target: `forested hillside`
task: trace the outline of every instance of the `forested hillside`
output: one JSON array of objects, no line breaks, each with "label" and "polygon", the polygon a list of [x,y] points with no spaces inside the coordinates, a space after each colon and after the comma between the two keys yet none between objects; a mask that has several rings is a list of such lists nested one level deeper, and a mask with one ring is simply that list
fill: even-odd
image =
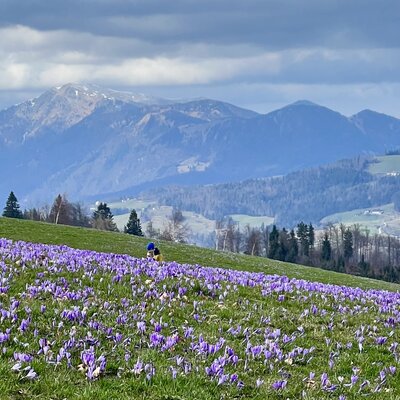
[{"label": "forested hillside", "polygon": [[360,208],[371,207],[397,201],[400,193],[400,177],[396,175],[373,175],[368,172],[368,167],[374,162],[374,158],[362,157],[350,160],[345,160],[325,166],[292,173],[285,176],[260,179],[252,179],[237,183],[190,187],[180,187],[172,186],[155,190],[144,195],[154,197],[162,204],[172,205],[179,209],[195,211],[210,218],[217,219],[229,214],[267,215],[275,217],[276,223],[282,226],[293,226],[301,220],[317,223],[325,216],[333,213]]}]

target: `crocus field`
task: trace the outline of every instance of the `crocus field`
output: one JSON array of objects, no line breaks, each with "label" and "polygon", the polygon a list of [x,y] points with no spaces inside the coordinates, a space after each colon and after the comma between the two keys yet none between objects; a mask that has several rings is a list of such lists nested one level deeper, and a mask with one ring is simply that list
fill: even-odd
[{"label": "crocus field", "polygon": [[78,250],[64,246],[46,245],[0,239],[0,398],[97,399],[323,399],[400,399],[399,365],[400,349],[399,345],[400,293],[316,283],[281,276],[166,262],[160,264],[149,259],[140,259],[125,255]]}]

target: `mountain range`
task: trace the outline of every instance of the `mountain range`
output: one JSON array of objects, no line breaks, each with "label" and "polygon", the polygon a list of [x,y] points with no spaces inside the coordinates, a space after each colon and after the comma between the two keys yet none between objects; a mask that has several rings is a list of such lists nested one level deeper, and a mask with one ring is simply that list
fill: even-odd
[{"label": "mountain range", "polygon": [[400,147],[400,119],[368,110],[349,117],[322,106],[306,101],[299,101],[267,114],[261,114],[223,102],[209,99],[183,100],[175,101],[106,89],[93,85],[67,84],[50,90],[36,98],[0,111],[0,167],[3,172],[0,188],[5,197],[12,189],[23,203],[49,203],[59,193],[66,193],[70,199],[88,200],[124,194],[132,195],[142,190],[169,184],[202,184],[230,182],[253,178],[280,175],[303,168],[315,166],[362,154],[378,154]]}]

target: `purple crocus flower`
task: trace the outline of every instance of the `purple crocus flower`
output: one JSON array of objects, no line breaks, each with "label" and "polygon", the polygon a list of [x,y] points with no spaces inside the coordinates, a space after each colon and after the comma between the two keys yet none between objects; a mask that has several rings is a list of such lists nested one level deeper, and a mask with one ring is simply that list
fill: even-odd
[{"label": "purple crocus flower", "polygon": [[138,359],[138,360],[135,365],[132,371],[134,374],[139,375],[144,369],[143,363],[142,361]]},{"label": "purple crocus flower", "polygon": [[365,387],[370,385],[370,382],[368,380],[364,380],[360,386],[360,387],[359,391],[363,390]]},{"label": "purple crocus flower", "polygon": [[223,384],[229,380],[229,374],[221,374],[218,381],[218,385],[222,385]]},{"label": "purple crocus flower", "polygon": [[281,390],[285,388],[287,384],[287,381],[285,380],[277,380],[279,381],[275,381],[272,385],[272,388],[275,390]]},{"label": "purple crocus flower", "polygon": [[328,376],[327,373],[323,373],[321,376],[321,384],[324,388],[325,387],[329,384]]},{"label": "purple crocus flower", "polygon": [[14,360],[24,362],[30,362],[34,359],[33,358],[31,355],[24,353],[14,352]]},{"label": "purple crocus flower", "polygon": [[19,328],[21,332],[25,332],[29,326],[30,324],[30,323],[29,319],[23,319],[21,322],[21,323]]},{"label": "purple crocus flower", "polygon": [[95,362],[95,355],[93,350],[91,349],[92,350],[83,351],[81,354],[81,359],[84,365],[89,366],[93,365]]},{"label": "purple crocus flower", "polygon": [[260,387],[264,382],[264,380],[258,378],[256,381],[256,387]]},{"label": "purple crocus flower", "polygon": [[380,376],[381,381],[384,381],[386,378],[386,374],[385,370],[381,370],[379,374]]},{"label": "purple crocus flower", "polygon": [[8,341],[10,338],[10,334],[6,332],[5,333],[1,332],[0,333],[0,343],[2,343]]},{"label": "purple crocus flower", "polygon": [[36,378],[37,378],[37,374],[32,367],[31,369],[30,367],[28,374],[24,377],[31,380],[32,380]]},{"label": "purple crocus flower", "polygon": [[359,378],[357,375],[352,375],[351,378],[351,386],[354,386],[355,385]]},{"label": "purple crocus flower", "polygon": [[177,369],[171,366],[170,365],[170,370],[172,375],[172,379],[176,379],[177,373],[178,372]]},{"label": "purple crocus flower", "polygon": [[20,371],[20,370],[22,366],[23,365],[19,362],[15,364],[14,364],[12,368],[11,369],[12,371],[16,371],[16,372]]},{"label": "purple crocus flower", "polygon": [[154,366],[151,364],[149,363],[145,365],[144,370],[146,374],[146,377],[149,381],[154,376],[156,371]]},{"label": "purple crocus flower", "polygon": [[142,334],[144,334],[146,329],[146,323],[144,321],[140,321],[138,322],[137,323],[137,327],[138,331]]},{"label": "purple crocus flower", "polygon": [[377,338],[376,339],[376,344],[380,345],[384,345],[382,344],[386,343],[387,339],[387,337],[379,337]]}]

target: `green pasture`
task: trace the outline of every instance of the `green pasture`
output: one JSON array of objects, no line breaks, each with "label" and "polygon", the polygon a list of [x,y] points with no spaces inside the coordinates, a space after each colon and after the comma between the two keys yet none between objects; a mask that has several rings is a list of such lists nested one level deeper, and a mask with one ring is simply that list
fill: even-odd
[{"label": "green pasture", "polygon": [[[212,250],[191,245],[167,242],[156,242],[163,254],[166,261],[176,261],[180,263],[199,264],[205,266],[228,268],[247,271],[262,272],[269,274],[277,274],[300,279],[365,288],[393,290],[400,290],[400,286],[396,284],[324,270],[317,268],[282,262],[265,258]],[[49,244],[64,244],[71,247],[106,252],[128,254],[137,257],[146,257],[146,245],[150,239],[121,233],[101,231],[91,229],[59,225],[23,220],[0,218],[0,237]]]}]

